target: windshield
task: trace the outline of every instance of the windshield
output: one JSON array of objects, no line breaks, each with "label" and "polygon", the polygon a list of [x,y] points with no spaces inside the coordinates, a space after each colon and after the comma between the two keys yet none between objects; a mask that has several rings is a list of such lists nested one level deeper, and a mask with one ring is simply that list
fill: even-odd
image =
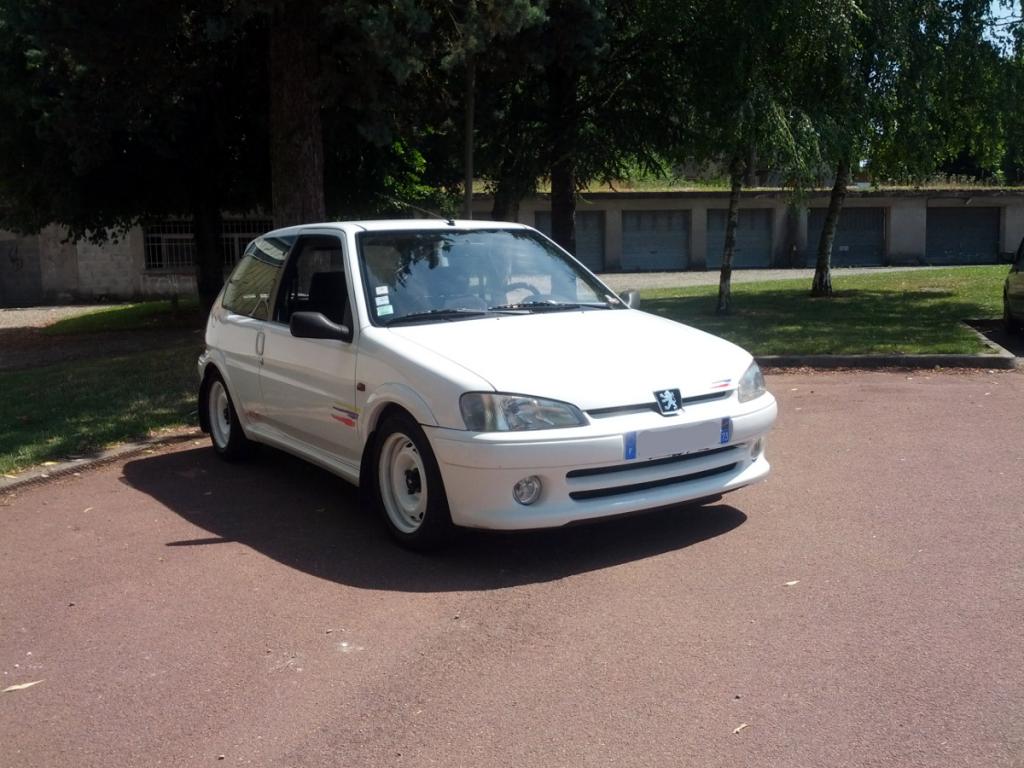
[{"label": "windshield", "polygon": [[426,231],[368,232],[358,235],[359,253],[371,320],[379,326],[405,322],[438,322],[503,313],[524,313],[607,308],[621,306],[608,289],[541,237],[530,230],[489,230],[455,231],[430,230]]}]

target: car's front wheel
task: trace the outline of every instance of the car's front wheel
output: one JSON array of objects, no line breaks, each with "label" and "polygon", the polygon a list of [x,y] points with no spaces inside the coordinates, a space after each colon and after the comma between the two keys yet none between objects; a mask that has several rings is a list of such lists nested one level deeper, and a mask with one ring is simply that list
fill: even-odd
[{"label": "car's front wheel", "polygon": [[206,395],[206,405],[211,441],[216,452],[227,460],[239,459],[249,454],[253,445],[245,435],[239,422],[236,411],[223,379],[218,374],[212,374]]},{"label": "car's front wheel", "polygon": [[453,529],[444,487],[438,466],[425,434],[416,422],[406,414],[393,414],[385,419],[378,430],[375,445],[375,488],[376,504],[392,536],[404,546],[420,550],[433,548],[443,543],[451,536]]}]

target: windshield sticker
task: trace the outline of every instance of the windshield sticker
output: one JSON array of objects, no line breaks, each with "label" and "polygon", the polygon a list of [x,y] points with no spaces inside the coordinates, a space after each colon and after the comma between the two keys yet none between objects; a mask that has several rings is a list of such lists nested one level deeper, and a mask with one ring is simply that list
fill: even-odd
[{"label": "windshield sticker", "polygon": [[359,415],[357,411],[335,405],[332,409],[331,417],[348,427],[355,428]]},{"label": "windshield sticker", "polygon": [[375,290],[377,296],[384,296],[388,295],[389,291],[389,286],[377,286]]},{"label": "windshield sticker", "polygon": [[390,304],[389,296],[376,296],[376,304],[378,307],[383,306]]},{"label": "windshield sticker", "polygon": [[377,307],[377,312],[378,316],[384,316],[391,315],[395,312],[393,308],[390,304],[386,304],[381,306]]}]

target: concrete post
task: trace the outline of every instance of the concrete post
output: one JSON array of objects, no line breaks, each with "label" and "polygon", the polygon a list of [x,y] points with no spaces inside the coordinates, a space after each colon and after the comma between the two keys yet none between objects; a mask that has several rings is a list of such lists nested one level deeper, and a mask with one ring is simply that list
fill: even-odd
[{"label": "concrete post", "polygon": [[605,242],[605,271],[617,271],[621,269],[623,245],[622,222],[622,207],[617,205],[610,205],[606,210],[604,218],[605,230],[604,234]]},{"label": "concrete post", "polygon": [[886,222],[886,264],[919,264],[925,261],[927,237],[927,198],[923,197],[894,199],[889,209],[889,215]]}]

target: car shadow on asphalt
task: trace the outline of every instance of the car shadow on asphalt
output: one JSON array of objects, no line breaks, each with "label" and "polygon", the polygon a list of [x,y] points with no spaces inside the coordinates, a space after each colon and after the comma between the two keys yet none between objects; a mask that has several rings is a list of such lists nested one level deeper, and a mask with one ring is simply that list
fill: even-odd
[{"label": "car shadow on asphalt", "polygon": [[250,461],[228,465],[205,447],[141,457],[125,464],[123,482],[148,495],[206,533],[192,538],[164,543],[169,547],[206,546],[227,541],[239,542],[287,566],[333,582],[370,589],[416,592],[486,590],[548,581],[679,550],[727,533],[746,522],[746,515],[729,505],[678,507],[625,518],[553,530],[513,533],[465,531],[448,548],[428,554],[409,552],[394,544],[375,515],[360,507],[359,490],[327,472],[278,451],[262,448]]}]

